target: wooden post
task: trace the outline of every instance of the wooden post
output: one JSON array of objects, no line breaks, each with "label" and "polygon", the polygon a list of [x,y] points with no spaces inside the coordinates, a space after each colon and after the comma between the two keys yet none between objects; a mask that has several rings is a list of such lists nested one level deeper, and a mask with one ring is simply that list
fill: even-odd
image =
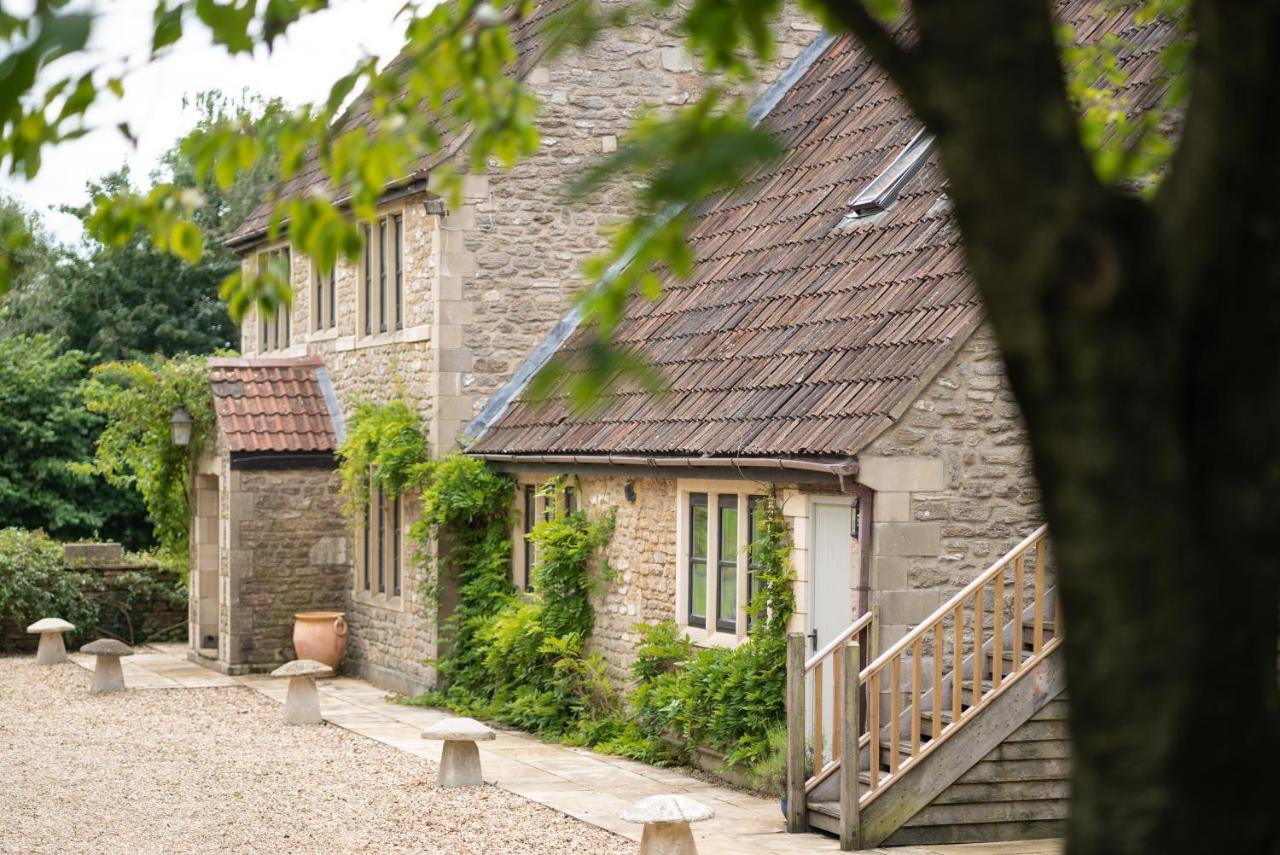
[{"label": "wooden post", "polygon": [[806,763],[805,704],[805,668],[806,636],[798,631],[787,634],[787,685],[786,689],[787,747],[786,790],[787,807],[786,814],[787,832],[799,833],[808,831],[805,785],[807,776]]},{"label": "wooden post", "polygon": [[860,668],[860,646],[856,641],[844,647],[841,665],[843,672],[843,700],[845,707],[845,718],[841,729],[842,755],[840,774],[840,845],[843,852],[861,849],[859,773],[859,694],[858,680]]}]

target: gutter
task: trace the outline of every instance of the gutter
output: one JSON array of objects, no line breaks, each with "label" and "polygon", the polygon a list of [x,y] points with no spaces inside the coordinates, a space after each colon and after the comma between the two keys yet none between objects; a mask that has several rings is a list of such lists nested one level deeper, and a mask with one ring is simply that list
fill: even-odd
[{"label": "gutter", "polygon": [[[377,201],[378,205],[388,204],[411,195],[417,194],[428,190],[428,179],[411,176],[405,179],[390,182]],[[244,235],[230,237],[222,243],[225,248],[237,252],[246,251],[256,245],[267,242],[270,229],[266,227]],[[352,197],[348,194],[338,199],[334,204],[340,207],[347,207]],[[280,222],[281,236],[288,236],[289,219],[285,219]]]},{"label": "gutter", "polygon": [[860,469],[858,461],[827,462],[773,457],[702,457],[676,456],[652,457],[610,454],[583,455],[567,454],[525,454],[471,453],[474,457],[496,463],[517,463],[561,466],[568,465],[598,466],[602,465],[659,468],[708,468],[775,469],[824,473],[839,479],[842,489],[851,490]]}]

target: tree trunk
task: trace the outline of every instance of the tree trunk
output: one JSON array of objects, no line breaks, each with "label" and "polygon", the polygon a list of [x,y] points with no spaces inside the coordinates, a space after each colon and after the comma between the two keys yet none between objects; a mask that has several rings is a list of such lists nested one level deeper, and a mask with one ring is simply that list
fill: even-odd
[{"label": "tree trunk", "polygon": [[1280,852],[1280,821],[1274,777],[1280,765],[1280,692],[1277,685],[1277,639],[1280,627],[1280,268],[1280,141],[1273,112],[1280,101],[1280,1],[1234,4],[1204,0],[1197,5],[1197,47],[1191,99],[1179,152],[1155,205],[1100,185],[1082,148],[1062,79],[1048,4],[963,0],[914,0],[912,46],[895,40],[855,2],[828,2],[830,14],[863,40],[937,135],[969,261],[1005,357],[1011,383],[1025,416],[1056,560],[1064,611],[1073,744],[1073,785],[1068,850],[1073,853]]}]

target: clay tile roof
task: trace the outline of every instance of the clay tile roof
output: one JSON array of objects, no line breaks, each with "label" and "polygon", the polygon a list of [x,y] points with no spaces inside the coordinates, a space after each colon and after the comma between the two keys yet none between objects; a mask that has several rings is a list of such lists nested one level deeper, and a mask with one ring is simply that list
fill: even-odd
[{"label": "clay tile roof", "polygon": [[219,431],[229,452],[331,452],[338,446],[338,440],[320,376],[324,364],[317,358],[211,358],[208,364]]},{"label": "clay tile roof", "polygon": [[[923,129],[886,74],[850,36],[834,40],[776,103],[764,120],[785,145],[786,155],[733,194],[710,202],[699,211],[690,236],[697,263],[688,280],[667,280],[658,300],[632,298],[613,341],[659,367],[668,391],[661,396],[625,386],[600,409],[585,415],[571,411],[562,397],[539,405],[517,395],[470,449],[479,454],[640,454],[690,456],[843,456],[856,454],[899,416],[979,325],[983,310],[971,283],[936,150],[884,214],[846,222],[851,202]],[[560,356],[587,360],[594,334],[579,329],[559,347]],[[1153,42],[1144,30],[1123,63],[1131,66]],[[1087,21],[1088,2],[1071,2],[1064,11],[1075,21]],[[1131,17],[1111,24],[1131,37],[1136,31]],[[1163,30],[1153,41],[1168,42],[1168,25]]]},{"label": "clay tile roof", "polygon": [[[262,202],[226,240],[225,244],[233,246],[250,243],[266,234],[276,199],[288,199],[315,189],[329,189],[329,183],[321,168],[317,154],[313,149],[295,175],[275,188],[275,196]],[[545,40],[540,33],[548,18],[568,5],[571,0],[543,0],[530,16],[512,27],[512,38],[517,54],[515,73],[521,78],[530,72],[543,52]],[[449,158],[465,140],[466,129],[454,127],[439,127],[441,143],[439,150],[420,159],[411,173],[389,183],[389,190],[426,177],[435,166]],[[372,114],[373,98],[367,91],[355,98],[333,128],[333,135],[358,126],[373,132],[377,122]],[[408,64],[407,56],[400,54],[388,66],[389,70]],[[338,192],[335,197],[342,200],[344,193]]]}]

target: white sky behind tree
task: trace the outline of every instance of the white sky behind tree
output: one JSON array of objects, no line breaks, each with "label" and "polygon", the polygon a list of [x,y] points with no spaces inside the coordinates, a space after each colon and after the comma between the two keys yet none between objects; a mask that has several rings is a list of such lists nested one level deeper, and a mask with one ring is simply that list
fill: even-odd
[{"label": "white sky behind tree", "polygon": [[[57,211],[59,205],[81,205],[88,201],[85,184],[127,163],[136,183],[145,182],[161,155],[198,119],[193,105],[184,110],[182,103],[203,90],[218,89],[236,98],[244,90],[296,105],[325,98],[332,83],[364,55],[372,54],[388,60],[402,45],[404,25],[394,17],[405,0],[336,0],[330,9],[312,15],[295,25],[270,55],[263,47],[250,56],[229,57],[223,49],[214,46],[200,23],[191,22],[183,39],[155,64],[144,64],[149,49],[154,0],[102,0],[91,5],[100,16],[93,27],[89,57],[68,58],[65,63],[77,62],[75,70],[93,63],[109,63],[109,67],[121,68],[121,59],[134,69],[125,76],[126,97],[121,102],[106,92],[89,115],[89,125],[97,129],[81,139],[45,149],[45,158],[38,176],[30,182],[6,174],[0,177],[0,193],[16,197],[42,217],[49,230],[62,242],[76,245],[83,235],[77,218]],[[115,127],[126,121],[139,143],[135,149]],[[11,4],[16,12],[29,4]]]}]

